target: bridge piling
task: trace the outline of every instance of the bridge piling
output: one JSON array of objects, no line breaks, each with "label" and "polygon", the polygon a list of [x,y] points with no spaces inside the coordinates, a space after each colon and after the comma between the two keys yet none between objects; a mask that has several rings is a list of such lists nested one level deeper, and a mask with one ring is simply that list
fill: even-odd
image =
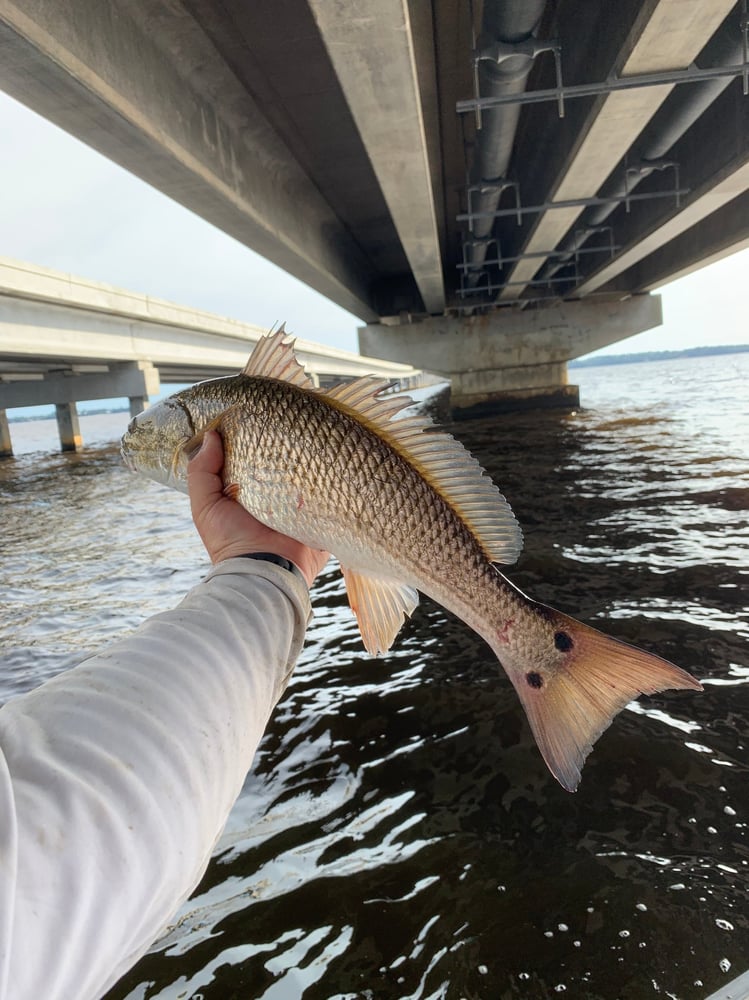
[{"label": "bridge piling", "polygon": [[129,409],[130,417],[133,418],[143,411],[147,406],[149,401],[147,396],[141,396],[129,396]]},{"label": "bridge piling", "polygon": [[358,329],[361,354],[414,364],[451,382],[451,410],[458,419],[516,410],[557,408],[570,410],[579,407],[579,389],[567,383],[567,361],[660,324],[662,317],[659,295],[639,295],[621,299],[604,299],[559,303],[541,310],[505,309],[488,314],[459,317],[435,317],[400,325],[374,324]]},{"label": "bridge piling", "polygon": [[10,433],[9,423],[7,417],[7,413],[4,409],[0,409],[0,459],[13,457],[12,441]]},{"label": "bridge piling", "polygon": [[56,416],[62,452],[76,452],[81,450],[83,446],[82,436],[80,430],[77,408],[75,402],[56,403]]}]

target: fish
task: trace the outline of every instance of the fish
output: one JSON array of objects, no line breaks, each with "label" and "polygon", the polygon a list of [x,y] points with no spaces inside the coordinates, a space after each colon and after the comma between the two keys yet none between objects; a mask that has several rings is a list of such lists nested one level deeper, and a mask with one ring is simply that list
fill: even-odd
[{"label": "fish", "polygon": [[577,789],[585,759],[614,716],[635,698],[671,689],[702,690],[698,680],[669,661],[611,637],[527,596],[499,569],[517,562],[523,543],[521,528],[506,498],[478,462],[458,440],[423,417],[407,411],[412,399],[391,391],[392,383],[370,375],[323,389],[316,387],[295,354],[294,343],[282,328],[260,339],[239,374],[201,382],[149,407],[130,422],[120,450],[128,467],[172,488],[187,492],[187,463],[208,430],[218,430],[224,446],[223,489],[263,523],[314,548],[330,551],[338,560],[365,649],[373,656],[386,653],[423,593],[459,618],[487,642],[517,693],[542,756],[557,781],[569,792]]}]

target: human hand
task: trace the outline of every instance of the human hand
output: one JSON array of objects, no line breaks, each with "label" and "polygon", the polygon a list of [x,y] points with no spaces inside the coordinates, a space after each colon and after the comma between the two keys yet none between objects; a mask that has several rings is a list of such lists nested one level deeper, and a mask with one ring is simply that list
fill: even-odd
[{"label": "human hand", "polygon": [[193,520],[212,562],[217,563],[229,558],[254,552],[270,552],[288,559],[298,567],[310,586],[329,559],[329,552],[311,548],[262,524],[238,503],[224,494],[220,472],[224,461],[223,445],[220,435],[213,430],[205,434],[201,448],[188,463],[188,489]]}]

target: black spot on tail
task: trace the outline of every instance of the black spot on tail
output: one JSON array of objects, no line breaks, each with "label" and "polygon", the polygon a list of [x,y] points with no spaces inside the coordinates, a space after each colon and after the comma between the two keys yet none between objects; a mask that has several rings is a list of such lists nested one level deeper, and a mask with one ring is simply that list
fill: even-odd
[{"label": "black spot on tail", "polygon": [[540,689],[543,685],[543,679],[539,673],[534,671],[526,673],[526,680],[529,686],[535,689]]},{"label": "black spot on tail", "polygon": [[573,648],[574,643],[569,634],[563,631],[557,631],[554,636],[554,642],[556,649],[562,652],[566,652]]}]

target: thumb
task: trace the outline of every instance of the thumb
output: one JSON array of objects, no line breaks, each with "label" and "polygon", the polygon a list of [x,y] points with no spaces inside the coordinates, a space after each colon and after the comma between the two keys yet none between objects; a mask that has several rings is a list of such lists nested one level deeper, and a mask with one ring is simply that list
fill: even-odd
[{"label": "thumb", "polygon": [[187,473],[188,487],[193,517],[200,517],[201,513],[223,498],[223,484],[220,474],[223,464],[223,445],[219,433],[210,430],[204,436],[201,446],[188,463]]},{"label": "thumb", "polygon": [[188,465],[188,474],[216,474],[221,470],[223,463],[223,445],[219,434],[212,429],[204,433],[198,449],[190,454]]}]

